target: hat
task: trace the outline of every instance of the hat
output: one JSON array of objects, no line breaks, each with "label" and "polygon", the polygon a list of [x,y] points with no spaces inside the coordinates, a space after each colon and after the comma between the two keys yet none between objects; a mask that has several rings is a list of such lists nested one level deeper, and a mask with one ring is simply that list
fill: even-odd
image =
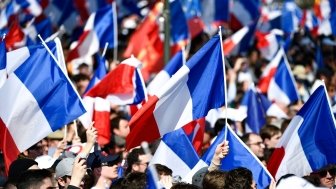
[{"label": "hat", "polygon": [[87,165],[92,169],[99,167],[100,167],[106,164],[107,165],[113,165],[117,164],[121,161],[121,157],[120,154],[113,155],[109,155],[101,151],[96,151],[94,152],[89,154],[88,158],[87,159]]},{"label": "hat", "polygon": [[57,164],[56,169],[56,178],[59,178],[65,176],[71,176],[72,172],[72,170],[74,162],[74,158],[65,158],[63,159]]},{"label": "hat", "polygon": [[198,185],[196,186],[202,187],[202,184],[204,176],[208,171],[208,167],[204,167],[202,168],[195,173],[192,177],[192,184],[194,185]]},{"label": "hat", "polygon": [[29,169],[30,167],[34,165],[38,165],[38,163],[32,159],[24,158],[20,159],[17,159],[11,163],[10,167],[9,168],[8,176],[8,180],[14,181],[16,179],[25,171]]},{"label": "hat", "polygon": [[64,135],[64,133],[60,130],[58,130],[48,135],[47,138],[52,139],[56,139],[60,140],[63,139]]}]

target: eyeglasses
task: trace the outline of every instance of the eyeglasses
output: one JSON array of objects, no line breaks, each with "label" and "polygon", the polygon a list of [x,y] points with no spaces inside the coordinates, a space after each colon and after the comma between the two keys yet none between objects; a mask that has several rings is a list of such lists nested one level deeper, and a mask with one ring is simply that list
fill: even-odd
[{"label": "eyeglasses", "polygon": [[248,143],[248,145],[255,145],[260,146],[265,144],[262,142],[257,142],[255,143]]}]

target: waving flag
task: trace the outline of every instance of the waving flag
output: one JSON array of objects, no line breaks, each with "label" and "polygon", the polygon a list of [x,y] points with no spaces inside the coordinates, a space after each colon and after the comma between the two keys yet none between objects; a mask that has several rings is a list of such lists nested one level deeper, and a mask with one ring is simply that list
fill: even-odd
[{"label": "waving flag", "polygon": [[[2,88],[0,90],[0,99],[2,105],[0,109],[0,134],[1,138],[0,145],[4,153],[6,164],[8,166],[12,160],[15,160],[18,154],[22,152],[45,137],[49,134],[61,128],[66,124],[72,121],[84,113],[85,110],[79,97],[68,78],[63,71],[43,46],[39,45],[17,49],[17,50],[7,53],[7,60],[12,63],[7,65],[7,69],[9,76]],[[58,52],[55,42],[50,42],[48,45],[52,52],[57,56]],[[56,45],[61,45],[59,41]]]},{"label": "waving flag", "polygon": [[32,42],[29,37],[25,35],[25,34],[20,27],[18,22],[16,19],[12,24],[7,34],[6,35],[6,47],[9,51],[22,47],[30,45],[32,45]]},{"label": "waving flag", "polygon": [[[148,101],[132,118],[130,122],[131,131],[127,138],[126,143],[128,149],[137,146],[143,141],[151,142],[167,133],[179,128],[192,121],[206,116],[210,109],[218,108],[224,105],[224,94],[225,80],[223,58],[220,37],[216,35],[208,42],[183,66],[175,74],[162,89],[155,93]],[[146,132],[150,130],[152,132]]]},{"label": "waving flag", "polygon": [[150,162],[150,164],[161,164],[166,166],[172,169],[174,176],[183,176],[190,172],[192,168],[196,165],[199,160],[199,158],[197,154],[185,133],[182,128],[178,129],[178,130],[165,134],[162,139],[153,157]]},{"label": "waving flag", "polygon": [[336,34],[336,13],[334,12],[332,12],[329,18],[322,21],[320,25],[319,24],[318,33],[320,35],[327,35],[325,36],[331,35],[335,36]]},{"label": "waving flag", "polygon": [[[229,143],[230,151],[226,157],[221,161],[221,165],[220,170],[228,171],[239,167],[243,167],[247,168],[253,172],[253,178],[257,184],[258,188],[262,189],[267,187],[271,183],[272,177],[268,171],[260,161],[240,139],[231,128],[230,126],[227,126],[227,137],[226,139]],[[183,180],[190,182],[191,176],[201,168],[209,166],[214,155],[217,146],[225,140],[225,127],[220,133],[204,155],[203,155],[201,159],[193,169]]]},{"label": "waving flag", "polygon": [[255,32],[256,28],[256,21],[248,26],[246,26],[242,28],[235,33],[224,41],[223,43],[224,53],[226,55],[236,55],[239,53],[246,53],[252,44],[251,43],[254,37]]},{"label": "waving flag", "polygon": [[218,30],[218,26],[222,25],[224,22],[228,22],[229,18],[229,0],[210,0],[206,1],[201,1],[202,3],[202,8],[201,6],[202,12],[201,16],[206,26],[206,32],[211,33]]},{"label": "waving flag", "polygon": [[258,32],[256,33],[257,41],[257,46],[262,56],[268,60],[272,60],[280,48],[280,45],[278,41],[277,36],[283,35],[283,33],[281,30],[273,29],[270,33],[266,34],[263,34]]},{"label": "waving flag", "polygon": [[184,126],[183,125],[183,129],[185,133],[189,139],[198,155],[201,154],[203,145],[203,139],[205,131],[206,121],[205,123],[205,118],[201,118],[191,122]]},{"label": "waving flag", "polygon": [[182,66],[184,61],[183,52],[181,51],[179,51],[168,63],[163,70],[159,72],[156,76],[149,84],[147,88],[149,96],[150,95],[152,95],[164,85]]},{"label": "waving flag", "polygon": [[26,10],[31,14],[35,16],[35,17],[39,16],[42,12],[42,9],[38,1],[36,0],[15,0],[15,2],[22,8],[20,9]]},{"label": "waving flag", "polygon": [[270,100],[286,104],[287,105],[296,101],[299,99],[294,78],[292,73],[290,69],[283,49],[280,49],[272,61],[268,64],[263,73],[259,81],[258,87],[262,93],[267,93],[267,95]]},{"label": "waving flag", "polygon": [[118,39],[117,38],[117,19],[115,7],[114,2],[113,4],[105,7],[92,14],[89,18],[86,24],[83,32],[78,41],[78,43],[75,48],[70,51],[66,61],[70,61],[80,57],[90,56],[99,51],[100,48],[104,48],[105,44],[108,43],[108,48],[113,48],[117,46]]},{"label": "waving flag", "polygon": [[278,143],[276,148],[269,162],[268,167],[273,176],[277,179],[286,174],[291,173],[301,177],[319,169],[328,164],[336,164],[336,137],[335,120],[328,99],[328,95],[324,85],[320,85],[315,91],[297,114],[292,120]]},{"label": "waving flag", "polygon": [[236,0],[238,1],[234,1],[233,5],[230,11],[235,18],[239,21],[241,26],[246,26],[252,23],[257,20],[260,15],[259,7],[260,7],[259,1],[251,0]]},{"label": "waving flag", "polygon": [[3,39],[0,43],[0,88],[2,87],[5,82],[7,78],[7,72],[6,68],[7,66],[6,49],[5,44],[5,40]]}]

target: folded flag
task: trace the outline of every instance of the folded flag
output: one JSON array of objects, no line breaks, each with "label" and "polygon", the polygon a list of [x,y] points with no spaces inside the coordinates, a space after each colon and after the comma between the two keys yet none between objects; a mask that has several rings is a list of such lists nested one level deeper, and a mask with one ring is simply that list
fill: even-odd
[{"label": "folded flag", "polygon": [[277,179],[286,174],[292,173],[300,177],[306,175],[323,167],[328,164],[336,164],[336,135],[335,122],[328,98],[329,98],[328,94],[324,85],[320,85],[313,93],[297,114],[292,120],[285,131],[269,161],[268,168],[274,177]]},{"label": "folded flag", "polygon": [[7,69],[6,71],[7,63],[6,52],[5,39],[1,39],[3,40],[0,43],[0,88],[2,87],[5,82],[7,78]]},{"label": "folded flag", "polygon": [[[7,65],[8,78],[0,90],[0,99],[2,105],[0,109],[0,146],[4,153],[4,157],[7,169],[11,162],[17,158],[17,155],[30,147],[51,133],[61,128],[81,115],[85,113],[85,109],[81,101],[79,96],[73,87],[70,81],[63,71],[50,55],[44,46],[38,45],[39,46],[24,47],[11,52],[7,53],[7,59],[12,63]],[[57,58],[59,53],[57,45],[62,45],[58,42],[52,41],[47,44]]]},{"label": "folded flag", "polygon": [[156,151],[149,164],[162,164],[173,170],[173,176],[180,176],[182,177],[191,171],[192,168],[196,165],[199,160],[199,158],[190,141],[186,135],[182,128],[179,129],[164,135]]},{"label": "folded flag", "polygon": [[225,80],[223,58],[220,38],[217,34],[205,44],[192,58],[175,73],[165,86],[155,93],[148,101],[132,118],[130,122],[131,131],[126,140],[126,144],[128,149],[139,145],[143,141],[151,142],[167,133],[177,129],[192,121],[206,116],[210,109],[218,108],[224,105],[224,94]]},{"label": "folded flag", "polygon": [[99,51],[100,48],[104,48],[105,44],[108,43],[108,48],[113,48],[117,46],[117,19],[115,7],[115,3],[112,4],[100,9],[96,12],[91,14],[86,24],[83,32],[78,41],[78,43],[75,48],[70,51],[67,58],[67,62],[77,58],[82,57],[90,56]]},{"label": "folded flag", "polygon": [[[228,171],[240,167],[244,167],[252,171],[253,175],[253,179],[254,179],[256,183],[258,188],[262,189],[263,188],[267,188],[270,184],[272,179],[271,175],[261,162],[240,139],[231,128],[230,126],[227,126],[227,137],[226,139],[229,143],[230,151],[226,157],[222,159],[220,169],[226,171]],[[214,155],[217,146],[225,140],[225,127],[220,133],[204,155],[203,155],[201,159],[193,169],[183,180],[190,182],[193,174],[203,167],[209,166]]]},{"label": "folded flag", "polygon": [[280,49],[274,58],[267,66],[264,70],[261,77],[259,81],[258,87],[262,93],[267,93],[268,98],[272,101],[278,102],[287,105],[299,100],[299,98],[294,78],[285,54],[283,49]]},{"label": "folded flag", "polygon": [[158,73],[155,77],[148,85],[147,90],[149,95],[152,95],[164,85],[182,66],[184,61],[183,52],[181,51],[180,51],[174,55],[174,56],[168,63],[164,68],[163,70]]}]

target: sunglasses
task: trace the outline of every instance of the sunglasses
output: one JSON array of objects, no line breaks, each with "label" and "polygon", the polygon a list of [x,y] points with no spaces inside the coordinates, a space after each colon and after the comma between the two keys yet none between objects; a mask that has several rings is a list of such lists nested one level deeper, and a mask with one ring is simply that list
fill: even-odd
[{"label": "sunglasses", "polygon": [[327,170],[323,170],[315,173],[318,174],[320,178],[325,177],[326,177],[328,172],[329,172],[330,175],[334,177],[335,175],[336,177],[336,169],[331,169]]}]

